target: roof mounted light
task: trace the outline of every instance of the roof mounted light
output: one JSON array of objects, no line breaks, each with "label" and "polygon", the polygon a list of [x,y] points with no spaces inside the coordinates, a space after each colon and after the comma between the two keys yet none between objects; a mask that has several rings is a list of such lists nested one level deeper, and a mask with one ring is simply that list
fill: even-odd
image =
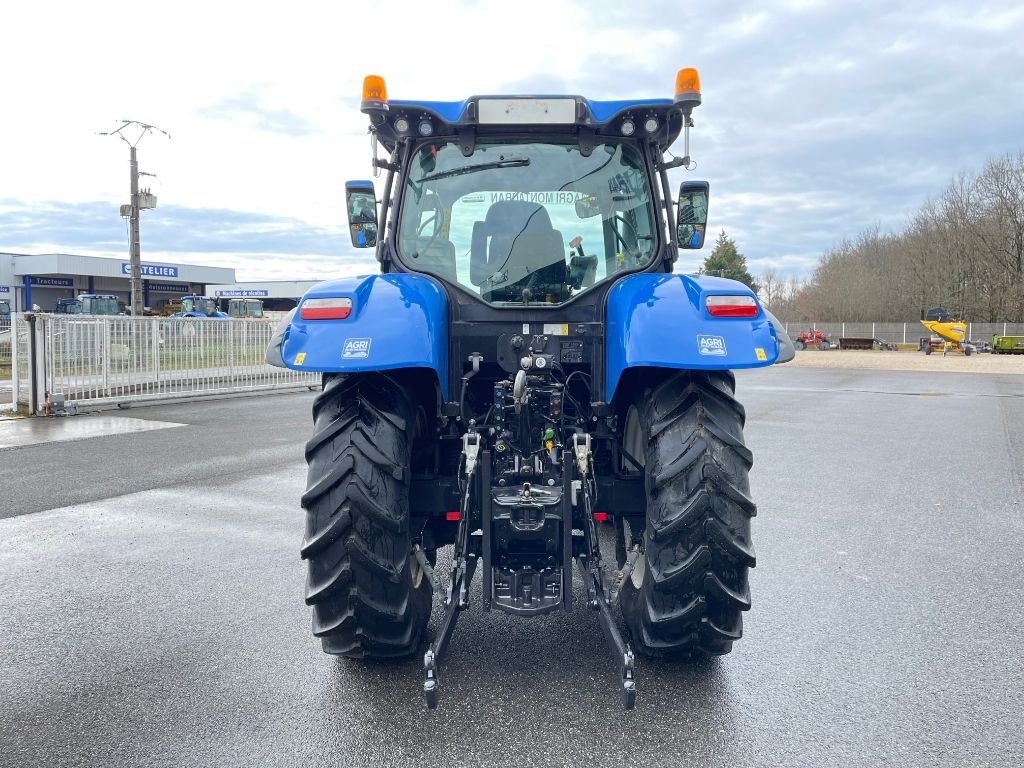
[{"label": "roof mounted light", "polygon": [[400,133],[404,133],[408,132],[410,128],[410,124],[407,118],[403,117],[398,117],[394,122],[394,127],[396,131]]},{"label": "roof mounted light", "polygon": [[373,75],[368,75],[364,78],[362,95],[361,110],[364,113],[370,113],[374,111],[388,111],[386,85],[384,80],[381,76]]},{"label": "roof mounted light", "polygon": [[659,122],[657,118],[652,116],[646,119],[644,125],[645,131],[648,133],[653,133],[657,131],[659,126]]},{"label": "roof mounted light", "polygon": [[427,137],[433,134],[434,130],[433,126],[430,120],[424,119],[418,123],[418,131],[421,136]]},{"label": "roof mounted light", "polygon": [[635,131],[636,126],[634,121],[628,118],[622,121],[620,128],[622,135],[627,136],[631,136]]},{"label": "roof mounted light", "polygon": [[698,71],[694,68],[683,68],[678,71],[676,78],[674,102],[677,106],[681,106],[686,114],[701,103],[700,81]]}]

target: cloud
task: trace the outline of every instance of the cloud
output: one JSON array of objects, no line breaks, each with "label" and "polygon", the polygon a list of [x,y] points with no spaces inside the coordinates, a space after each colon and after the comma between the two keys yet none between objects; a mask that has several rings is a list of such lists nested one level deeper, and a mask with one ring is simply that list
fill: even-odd
[{"label": "cloud", "polygon": [[252,86],[244,92],[224,98],[214,104],[196,110],[200,116],[216,120],[225,120],[234,123],[242,123],[256,130],[278,133],[290,136],[308,136],[315,132],[315,127],[308,119],[288,109],[274,109],[264,106],[264,96],[261,92],[263,89]]},{"label": "cloud", "polygon": [[[362,77],[370,72],[385,75],[392,98],[459,99],[482,93],[575,93],[599,100],[671,95],[676,69],[695,65],[701,72],[704,103],[696,112],[691,152],[699,167],[692,174],[673,170],[670,181],[706,177],[712,186],[710,231],[726,228],[750,262],[807,274],[828,247],[876,223],[893,230],[959,171],[979,169],[987,157],[1022,149],[1020,107],[1024,98],[1024,8],[1014,0],[969,5],[920,0],[868,0],[849,4],[788,0],[681,6],[676,0],[623,3],[619,0],[524,0],[513,8],[502,0],[399,2],[388,5],[388,56],[381,56],[382,22],[363,20],[357,30],[347,6],[313,1],[298,14],[265,13],[259,1],[243,17],[225,5],[184,1],[173,13],[146,5],[128,17],[118,11],[71,3],[61,7],[14,3],[5,18],[12,29],[47,29],[47,57],[39,57],[40,41],[29,34],[11,37],[0,50],[0,67],[19,74],[5,82],[5,103],[11,116],[0,129],[0,192],[15,209],[0,211],[0,250],[42,240],[38,230],[58,232],[64,250],[97,248],[123,252],[126,240],[116,210],[128,192],[123,143],[94,136],[126,113],[170,130],[175,139],[149,138],[139,146],[140,167],[157,174],[161,207],[143,217],[143,248],[166,248],[169,253],[252,254],[254,269],[288,269],[296,258],[353,258],[342,227],[344,180],[369,176],[368,123],[357,107]],[[158,28],[162,34],[148,36],[145,62],[125,67],[122,44],[132,31]],[[678,263],[696,269],[706,252],[689,252]]]},{"label": "cloud", "polygon": [[[371,251],[352,249],[348,235],[340,226],[332,229],[312,226],[298,219],[218,209],[193,209],[171,205],[141,214],[140,236],[143,259],[235,267],[241,280],[329,277],[378,270]],[[65,203],[52,201],[26,206],[10,200],[0,200],[0,230],[4,251],[32,253],[65,252],[104,256],[125,256],[127,252],[126,222],[118,217],[118,209],[105,202]]]}]

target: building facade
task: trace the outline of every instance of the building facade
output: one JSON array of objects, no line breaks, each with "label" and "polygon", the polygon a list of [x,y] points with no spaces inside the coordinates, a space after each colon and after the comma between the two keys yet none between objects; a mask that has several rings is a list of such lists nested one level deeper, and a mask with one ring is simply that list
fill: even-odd
[{"label": "building facade", "polygon": [[[106,258],[59,253],[34,255],[0,252],[0,298],[9,300],[13,311],[27,311],[37,307],[44,311],[52,311],[59,299],[73,298],[84,293],[115,295],[122,303],[131,304],[130,263],[127,259]],[[145,307],[158,310],[169,301],[191,293],[207,296],[207,286],[235,283],[235,269],[185,264],[142,261],[143,299]]]}]

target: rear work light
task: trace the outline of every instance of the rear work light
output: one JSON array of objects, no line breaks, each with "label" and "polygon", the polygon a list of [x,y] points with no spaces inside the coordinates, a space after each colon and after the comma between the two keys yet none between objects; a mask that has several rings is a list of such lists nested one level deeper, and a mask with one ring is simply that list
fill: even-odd
[{"label": "rear work light", "polygon": [[349,317],[353,305],[352,298],[311,298],[303,302],[300,311],[300,318],[306,320],[345,319]]},{"label": "rear work light", "polygon": [[713,317],[720,318],[724,317],[745,318],[752,318],[758,316],[758,308],[757,303],[753,296],[747,295],[713,295],[706,298],[706,307],[709,314]]}]

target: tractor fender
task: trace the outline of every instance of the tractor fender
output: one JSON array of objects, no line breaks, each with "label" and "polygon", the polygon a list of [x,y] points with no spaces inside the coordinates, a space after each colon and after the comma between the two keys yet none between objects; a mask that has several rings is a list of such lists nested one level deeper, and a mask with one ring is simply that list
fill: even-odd
[{"label": "tractor fender", "polygon": [[[298,371],[329,372],[361,372],[395,370],[405,368],[428,368],[436,371],[443,398],[448,399],[447,367],[448,363],[448,307],[446,293],[436,282],[424,275],[395,273],[391,274],[351,277],[320,283],[310,289],[277,329],[266,351],[266,362]],[[319,298],[348,298],[353,302],[349,316],[343,319],[310,320],[302,318],[302,307],[305,302]]]},{"label": "tractor fender", "polygon": [[779,354],[774,364],[783,364],[789,362],[795,358],[796,350],[792,340],[782,323],[776,317],[773,313],[762,307],[765,314],[773,326],[779,346]]},{"label": "tractor fender", "polygon": [[757,303],[757,315],[751,318],[711,317],[704,304],[709,295],[747,295],[756,298],[750,288],[740,282],[716,277],[675,274],[642,273],[629,276],[618,281],[609,291],[606,308],[606,342],[605,397],[610,401],[624,371],[635,366],[697,370],[719,370],[762,367],[775,363],[779,359],[780,348],[776,329],[764,309]]}]

